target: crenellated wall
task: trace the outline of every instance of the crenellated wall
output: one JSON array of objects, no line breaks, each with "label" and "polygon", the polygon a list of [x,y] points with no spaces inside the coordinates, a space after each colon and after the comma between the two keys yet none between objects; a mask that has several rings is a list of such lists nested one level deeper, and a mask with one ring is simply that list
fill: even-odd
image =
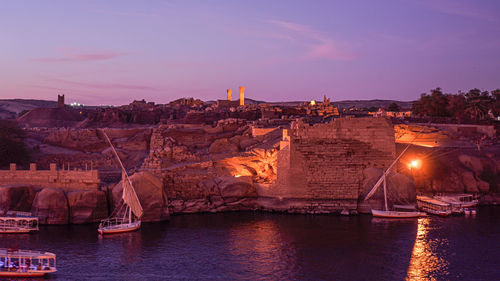
[{"label": "crenellated wall", "polygon": [[50,164],[50,170],[37,170],[36,164],[32,163],[29,170],[17,170],[16,164],[10,164],[10,170],[0,170],[0,185],[21,184],[27,184],[42,187],[52,187],[61,188],[65,191],[84,190],[97,190],[99,186],[100,182],[98,171],[93,169],[87,170],[57,170],[56,164]]}]

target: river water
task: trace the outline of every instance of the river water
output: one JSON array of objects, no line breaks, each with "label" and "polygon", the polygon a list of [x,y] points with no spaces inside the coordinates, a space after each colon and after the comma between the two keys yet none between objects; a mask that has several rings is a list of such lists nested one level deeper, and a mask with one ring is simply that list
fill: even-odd
[{"label": "river water", "polygon": [[344,217],[333,215],[294,215],[253,212],[241,212],[214,214],[200,214],[173,216],[169,222],[153,223],[144,223],[142,229],[136,232],[99,237],[95,225],[42,226],[38,234],[0,235],[0,247],[18,246],[23,249],[37,249],[57,253],[57,272],[44,279],[69,280],[305,280],[500,280],[500,207],[482,207],[475,217],[425,218],[402,220],[377,219],[367,215]]}]

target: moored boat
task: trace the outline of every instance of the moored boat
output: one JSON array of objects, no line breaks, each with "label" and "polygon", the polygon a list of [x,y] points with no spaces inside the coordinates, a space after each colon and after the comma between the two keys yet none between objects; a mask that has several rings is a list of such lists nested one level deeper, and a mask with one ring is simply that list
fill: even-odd
[{"label": "moored boat", "polygon": [[444,195],[437,195],[433,197],[439,200],[450,204],[451,206],[452,212],[456,214],[464,214],[467,208],[468,209],[474,208],[478,205],[478,200],[474,198],[475,197],[471,194],[448,194]]},{"label": "moored boat", "polygon": [[19,233],[28,233],[38,231],[38,217],[32,216],[32,214],[28,212],[9,211],[5,214],[0,214],[0,233],[8,234]]},{"label": "moored boat", "polygon": [[452,214],[452,211],[451,204],[447,203],[431,197],[421,195],[417,195],[417,203],[418,209],[427,213],[435,215],[444,216],[448,216]]},{"label": "moored boat", "polygon": [[49,252],[45,252],[26,250],[7,248],[0,248],[0,277],[39,277],[49,273],[53,273],[57,271],[56,266],[56,255]]},{"label": "moored boat", "polygon": [[119,157],[115,149],[106,133],[102,131],[104,135],[119,163],[122,169],[122,185],[123,189],[122,194],[122,204],[120,204],[120,208],[115,209],[110,217],[100,222],[98,229],[98,233],[102,235],[105,234],[114,234],[138,230],[141,225],[141,218],[143,214],[143,210],[139,200],[124,166]]},{"label": "moored boat", "polygon": [[376,210],[372,209],[371,211],[373,216],[375,217],[390,218],[415,218],[419,217],[426,216],[426,213],[422,212],[414,211],[392,211]]},{"label": "moored boat", "polygon": [[[384,205],[384,209],[380,210],[372,209],[371,212],[374,217],[391,218],[415,218],[426,215],[425,213],[414,210],[408,210],[408,208],[402,208],[399,210],[389,210],[387,196],[386,176],[387,176],[392,168],[399,160],[402,156],[408,149],[411,144],[411,142],[391,164],[387,170],[383,171],[382,175],[365,197],[364,200],[368,199],[375,194],[375,192],[382,183],[383,185]],[[392,205],[393,209],[399,205]]]}]

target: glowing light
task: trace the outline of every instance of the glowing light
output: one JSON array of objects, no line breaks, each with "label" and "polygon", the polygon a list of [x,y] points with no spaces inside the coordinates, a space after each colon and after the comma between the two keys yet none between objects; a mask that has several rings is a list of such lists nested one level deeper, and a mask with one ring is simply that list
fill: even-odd
[{"label": "glowing light", "polygon": [[408,164],[408,168],[411,169],[418,169],[420,168],[422,164],[420,159],[416,159],[409,162],[411,163]]},{"label": "glowing light", "polygon": [[242,176],[238,174],[239,175],[234,175],[235,178],[238,178]]},{"label": "glowing light", "polygon": [[316,104],[315,100],[311,100],[310,103],[311,106],[317,105]]}]

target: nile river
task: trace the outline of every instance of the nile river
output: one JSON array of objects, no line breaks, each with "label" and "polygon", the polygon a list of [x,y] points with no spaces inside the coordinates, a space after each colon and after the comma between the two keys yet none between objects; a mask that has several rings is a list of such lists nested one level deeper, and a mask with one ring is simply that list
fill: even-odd
[{"label": "nile river", "polygon": [[426,218],[405,220],[394,220],[376,219],[366,215],[347,217],[332,215],[295,215],[243,212],[173,216],[169,222],[155,223],[144,223],[142,229],[136,232],[103,237],[97,236],[96,225],[42,226],[38,234],[0,235],[0,247],[16,246],[20,248],[44,250],[56,253],[58,272],[45,279],[72,280],[308,280],[500,280],[500,207],[485,207],[480,209],[475,217]]}]

